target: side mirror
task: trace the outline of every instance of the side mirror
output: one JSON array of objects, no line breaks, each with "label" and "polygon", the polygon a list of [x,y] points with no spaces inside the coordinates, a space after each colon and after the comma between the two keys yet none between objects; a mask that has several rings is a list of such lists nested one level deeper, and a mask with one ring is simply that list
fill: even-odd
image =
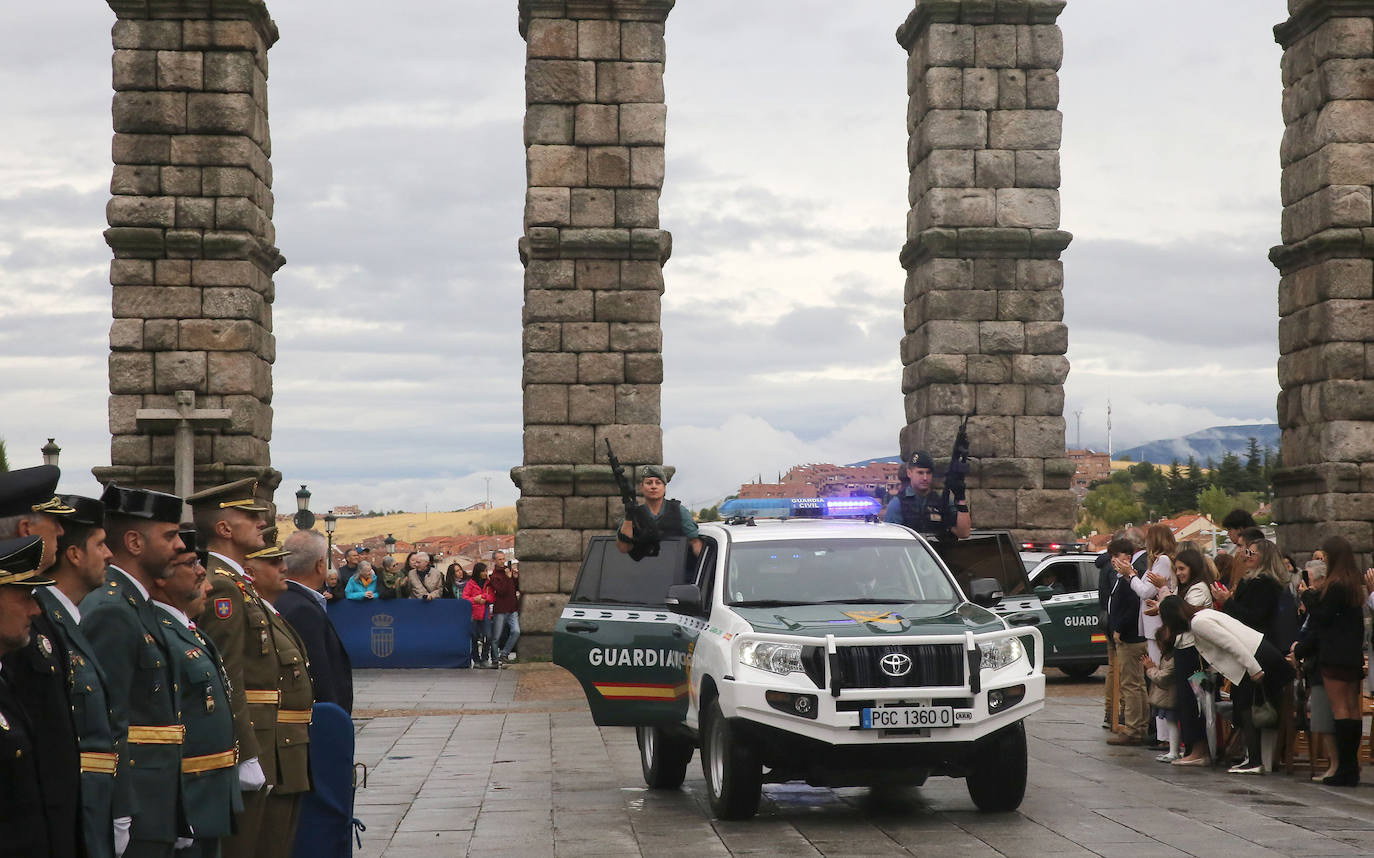
[{"label": "side mirror", "polygon": [[702,605],[702,595],[698,586],[694,584],[683,584],[681,585],[674,585],[669,588],[665,602],[667,606],[688,613],[700,613]]},{"label": "side mirror", "polygon": [[984,607],[988,607],[996,603],[1002,596],[999,583],[993,578],[979,578],[972,581],[970,587],[970,600],[974,603]]},{"label": "side mirror", "polygon": [[1041,599],[1048,599],[1054,597],[1056,594],[1053,588],[1041,585],[1034,588],[1034,595]]}]

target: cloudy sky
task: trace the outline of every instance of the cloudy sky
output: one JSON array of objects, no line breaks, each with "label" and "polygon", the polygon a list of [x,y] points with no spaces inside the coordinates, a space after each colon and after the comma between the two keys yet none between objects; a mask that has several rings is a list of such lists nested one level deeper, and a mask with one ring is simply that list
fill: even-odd
[{"label": "cloudy sky", "polygon": [[[271,52],[270,92],[278,242],[289,263],[277,274],[274,462],[290,485],[310,483],[317,509],[353,502],[368,508],[453,508],[485,499],[514,500],[508,469],[520,463],[520,268],[516,254],[523,202],[523,53],[513,0],[412,0],[386,8],[356,0],[269,2],[283,38]],[[904,274],[897,261],[906,213],[905,57],[892,36],[911,4],[894,0],[681,0],[668,22],[668,172],[661,221],[675,236],[665,298],[664,458],[682,470],[672,494],[695,505],[714,501],[748,478],[807,461],[847,461],[895,453],[902,416],[899,349]],[[1107,401],[1111,399],[1115,448],[1228,423],[1274,420],[1277,276],[1265,254],[1279,239],[1280,52],[1270,29],[1285,16],[1285,0],[1156,1],[1146,14],[1126,0],[1072,0],[1063,16],[1063,226],[1076,236],[1065,257],[1071,372],[1067,385],[1068,443],[1075,444],[1079,409],[1083,444],[1105,446]],[[110,10],[101,3],[0,3],[0,93],[0,371],[5,379],[0,427],[13,467],[32,465],[48,435],[63,445],[64,491],[97,491],[88,469],[109,462],[106,417],[109,252],[101,238],[110,177]]]}]

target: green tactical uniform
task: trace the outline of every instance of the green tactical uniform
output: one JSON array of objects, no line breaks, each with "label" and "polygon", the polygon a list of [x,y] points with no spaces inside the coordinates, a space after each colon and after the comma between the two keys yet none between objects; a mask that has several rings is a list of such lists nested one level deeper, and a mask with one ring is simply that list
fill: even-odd
[{"label": "green tactical uniform", "polygon": [[[277,661],[276,674],[280,698],[276,727],[277,743],[273,772],[267,778],[275,787],[267,798],[263,831],[259,838],[258,853],[263,858],[289,858],[299,817],[301,797],[313,788],[309,763],[309,729],[313,705],[313,688],[308,671],[309,665],[304,644],[289,623],[268,605],[272,639]],[[293,836],[283,837],[281,832],[290,832]]]},{"label": "green tactical uniform", "polygon": [[156,609],[123,571],[111,565],[106,572],[106,585],[89,593],[81,603],[81,629],[100,656],[100,663],[116,693],[112,700],[116,724],[127,729],[125,751],[119,757],[116,778],[116,805],[132,810],[131,851],[140,855],[139,842],[170,845],[185,830],[180,781],[181,744],[184,734],[176,701],[177,687]]},{"label": "green tactical uniform", "polygon": [[63,649],[69,654],[70,698],[79,742],[81,765],[80,779],[82,834],[87,858],[114,858],[113,818],[132,816],[131,807],[115,805],[117,760],[124,751],[124,733],[116,724],[108,678],[97,659],[94,646],[65,606],[45,587],[34,594],[40,606],[63,638]]},{"label": "green tactical uniform", "polygon": [[186,810],[196,841],[190,853],[179,851],[178,856],[218,855],[218,840],[234,833],[234,816],[243,808],[237,772],[238,758],[226,676],[218,652],[211,641],[196,629],[189,628],[177,617],[159,606],[160,618],[177,677],[182,722],[186,729],[181,771]]}]

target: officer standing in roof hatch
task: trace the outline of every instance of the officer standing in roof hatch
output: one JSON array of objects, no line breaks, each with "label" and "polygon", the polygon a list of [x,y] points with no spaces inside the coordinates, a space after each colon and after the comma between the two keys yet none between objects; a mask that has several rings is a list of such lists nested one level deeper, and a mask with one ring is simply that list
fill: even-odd
[{"label": "officer standing in roof hatch", "polygon": [[[687,538],[694,556],[700,556],[702,543],[698,535],[698,528],[689,511],[676,499],[665,499],[667,482],[665,469],[659,465],[645,465],[641,469],[640,493],[644,501],[642,505],[654,519],[661,537],[683,536]],[[629,553],[634,538],[634,523],[628,518],[622,522],[617,540],[617,548],[622,553]]]},{"label": "officer standing in roof hatch", "polygon": [[931,491],[934,474],[934,460],[927,451],[915,451],[903,469],[902,481],[903,486],[888,504],[884,517],[884,522],[902,524],[924,534],[942,534],[947,532],[960,539],[967,538],[971,532],[971,520],[962,478],[948,480],[952,498],[946,503]]}]

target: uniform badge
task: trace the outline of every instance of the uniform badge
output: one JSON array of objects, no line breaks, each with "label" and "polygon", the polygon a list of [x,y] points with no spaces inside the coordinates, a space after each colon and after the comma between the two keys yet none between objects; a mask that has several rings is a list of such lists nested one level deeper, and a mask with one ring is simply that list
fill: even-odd
[{"label": "uniform badge", "polygon": [[39,646],[45,654],[51,656],[53,653],[53,647],[49,638],[45,635],[39,634],[37,637]]},{"label": "uniform badge", "polygon": [[199,658],[201,655],[201,650],[193,648],[185,651],[185,657],[189,660],[193,660]]},{"label": "uniform badge", "polygon": [[216,598],[214,604],[214,610],[215,616],[219,619],[229,619],[232,615],[232,601],[228,598]]},{"label": "uniform badge", "polygon": [[154,638],[149,634],[145,633],[144,635],[145,642],[150,645],[153,645],[155,642]]}]

